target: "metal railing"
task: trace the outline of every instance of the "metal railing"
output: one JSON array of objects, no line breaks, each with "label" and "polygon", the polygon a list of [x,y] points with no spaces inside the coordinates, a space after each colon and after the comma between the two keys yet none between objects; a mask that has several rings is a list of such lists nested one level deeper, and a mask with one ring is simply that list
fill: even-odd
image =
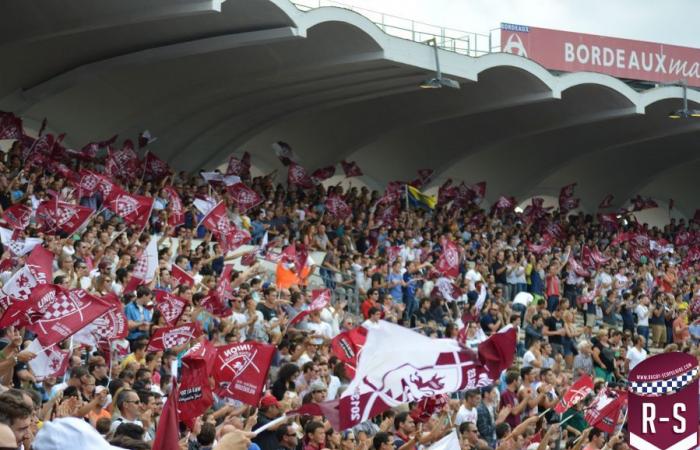
[{"label": "metal railing", "polygon": [[322,7],[335,7],[348,9],[364,16],[374,23],[384,32],[389,35],[421,43],[435,38],[438,48],[472,57],[476,57],[496,51],[500,51],[500,45],[495,46],[493,36],[500,36],[499,33],[494,33],[497,29],[490,30],[489,34],[482,34],[433,25],[413,20],[378,12],[330,0],[290,0],[299,10],[306,11]]}]

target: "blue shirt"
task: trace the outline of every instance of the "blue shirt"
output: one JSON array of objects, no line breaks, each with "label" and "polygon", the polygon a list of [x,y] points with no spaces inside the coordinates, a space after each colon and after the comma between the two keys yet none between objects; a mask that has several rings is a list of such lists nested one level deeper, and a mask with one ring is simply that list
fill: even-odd
[{"label": "blue shirt", "polygon": [[[152,311],[144,307],[138,306],[134,300],[126,306],[125,311],[126,316],[129,321],[142,322],[146,322],[150,323],[152,320]],[[142,337],[146,337],[147,333],[143,331],[139,330],[133,330],[128,333],[127,340],[134,340]]]},{"label": "blue shirt", "polygon": [[414,298],[417,290],[417,282],[413,280],[413,275],[406,271],[403,276],[404,281],[407,283],[405,290],[407,298]]},{"label": "blue shirt", "polygon": [[[402,301],[402,287],[400,283],[390,289],[390,294],[393,299],[397,301]],[[404,278],[400,275],[402,274],[397,274],[392,272],[388,275],[387,279],[388,285],[392,285],[395,282],[400,281]]]}]

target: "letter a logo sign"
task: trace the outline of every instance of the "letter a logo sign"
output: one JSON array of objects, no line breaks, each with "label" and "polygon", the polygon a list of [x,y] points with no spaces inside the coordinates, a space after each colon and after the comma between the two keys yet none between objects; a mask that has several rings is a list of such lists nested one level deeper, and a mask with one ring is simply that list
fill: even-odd
[{"label": "letter a logo sign", "polygon": [[638,450],[684,450],[693,449],[698,446],[698,362],[695,357],[685,353],[674,352],[661,354],[648,358],[636,366],[629,375],[629,402],[628,423],[630,446]]}]

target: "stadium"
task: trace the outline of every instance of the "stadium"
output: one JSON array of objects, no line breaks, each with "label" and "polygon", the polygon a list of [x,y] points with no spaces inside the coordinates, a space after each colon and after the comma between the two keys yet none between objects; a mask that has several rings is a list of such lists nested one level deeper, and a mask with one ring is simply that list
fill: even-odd
[{"label": "stadium", "polygon": [[0,100],[0,239],[0,448],[47,450],[75,442],[76,448],[321,450],[380,449],[624,449],[641,439],[628,420],[628,376],[653,355],[682,351],[700,359],[698,315],[700,245],[696,145],[700,132],[700,49],[507,23],[484,33],[462,31],[324,0],[167,0],[113,2],[13,0],[2,6]]}]

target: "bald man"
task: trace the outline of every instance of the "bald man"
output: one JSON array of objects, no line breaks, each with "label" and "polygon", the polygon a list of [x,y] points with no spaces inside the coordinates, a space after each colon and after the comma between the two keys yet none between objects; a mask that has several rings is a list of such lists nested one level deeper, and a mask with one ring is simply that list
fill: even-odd
[{"label": "bald man", "polygon": [[17,448],[18,446],[15,437],[14,433],[10,427],[4,424],[0,424],[0,448]]}]

